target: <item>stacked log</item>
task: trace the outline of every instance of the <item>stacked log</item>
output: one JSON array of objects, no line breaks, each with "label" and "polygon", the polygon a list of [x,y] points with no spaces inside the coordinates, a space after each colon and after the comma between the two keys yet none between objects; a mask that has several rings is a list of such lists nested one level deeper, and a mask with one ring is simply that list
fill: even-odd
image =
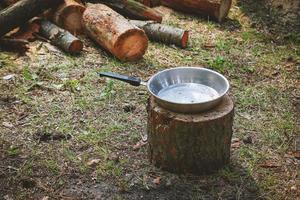
[{"label": "stacked log", "polygon": [[62,1],[63,0],[22,0],[9,7],[5,9],[0,12],[0,37],[4,36],[7,33],[15,28],[20,26],[24,24],[29,20],[34,17],[39,15],[45,10],[52,7],[59,5]]},{"label": "stacked log", "polygon": [[160,23],[162,20],[162,14],[158,11],[150,8],[134,0],[83,0],[86,2],[98,3],[102,3],[107,5],[115,10],[120,13],[132,19],[149,20],[155,21]]},{"label": "stacked log", "polygon": [[146,35],[144,31],[131,24],[129,21],[119,14],[117,13],[107,6],[102,4],[88,4],[88,5],[83,15],[83,22],[87,33],[92,39],[103,47],[110,52],[119,59],[125,61],[130,61],[137,60],[143,57],[145,53],[148,46],[148,40]]},{"label": "stacked log", "polygon": [[83,33],[82,17],[83,13],[85,10],[85,6],[84,6],[77,0],[78,1],[72,0],[64,0],[64,3],[60,5],[57,9],[54,10],[52,18],[54,23],[62,27],[70,32],[75,35]]},{"label": "stacked log", "polygon": [[174,9],[190,13],[194,13],[202,15],[208,15],[221,22],[225,19],[229,12],[232,2],[232,0],[161,0],[162,5],[164,5]]},{"label": "stacked log", "polygon": [[[88,3],[88,10],[86,10],[86,6],[79,0],[3,0],[1,4],[9,7],[0,12],[0,37],[4,35],[15,28],[25,24],[31,18],[37,16],[41,16],[55,23],[50,26],[49,22],[43,22],[42,32],[44,36],[67,52],[76,53],[82,49],[82,43],[79,45],[78,39],[74,36],[70,37],[70,33],[76,35],[85,32],[96,42],[115,56],[121,60],[130,61],[140,59],[144,55],[148,45],[147,35],[150,40],[167,44],[173,44],[182,48],[186,48],[188,43],[189,32],[178,28],[160,24],[162,20],[162,15],[157,10],[150,8],[161,4],[179,10],[201,14],[205,13],[221,22],[227,15],[231,5],[231,0],[131,0],[83,0],[84,2],[103,3],[93,5]],[[57,41],[57,37],[53,37],[52,29],[59,33],[54,35],[59,35],[64,41],[67,37],[68,42]],[[147,21],[127,20],[122,16],[114,11],[113,9],[133,19],[149,20]],[[76,43],[71,45],[69,43],[71,37]],[[48,9],[47,14],[44,11]],[[48,35],[45,31],[49,31]]]}]

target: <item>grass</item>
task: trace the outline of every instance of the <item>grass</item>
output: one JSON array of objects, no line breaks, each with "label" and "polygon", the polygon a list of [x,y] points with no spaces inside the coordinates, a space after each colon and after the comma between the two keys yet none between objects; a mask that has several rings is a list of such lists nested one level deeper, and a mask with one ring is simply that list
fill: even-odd
[{"label": "grass", "polygon": [[[84,41],[88,44],[83,55],[73,57],[63,53],[51,52],[40,42],[32,43],[28,56],[19,57],[5,52],[0,52],[0,77],[10,74],[16,75],[12,81],[0,80],[0,119],[13,124],[12,129],[0,125],[0,153],[4,155],[0,167],[0,180],[7,184],[0,187],[0,193],[19,199],[38,198],[49,195],[49,191],[55,191],[53,195],[61,194],[75,198],[83,194],[90,200],[98,196],[92,188],[96,188],[103,194],[116,199],[164,198],[169,199],[295,199],[299,193],[290,190],[294,186],[300,187],[296,180],[298,159],[286,157],[294,148],[295,138],[299,130],[297,124],[299,113],[295,109],[295,100],[294,95],[298,93],[297,82],[299,75],[296,66],[300,62],[299,32],[271,34],[259,25],[260,21],[247,12],[244,4],[235,4],[230,14],[230,20],[221,25],[205,19],[179,13],[172,13],[165,23],[191,30],[191,40],[188,49],[180,49],[162,44],[151,43],[143,60],[132,63],[123,63],[99,49],[89,41]],[[241,143],[240,147],[232,150],[232,164],[212,175],[198,177],[187,175],[174,175],[155,168],[148,162],[146,146],[134,152],[133,147],[145,133],[147,120],[146,104],[148,96],[146,88],[140,87],[136,88],[117,81],[99,78],[96,71],[112,71],[124,74],[139,76],[145,81],[158,71],[171,67],[172,66],[205,66],[222,73],[230,80],[231,86],[230,94],[234,98],[236,107],[234,126],[234,138],[238,138]],[[18,179],[29,179],[42,181],[51,190],[47,191],[42,188],[23,188]],[[38,132],[46,133],[51,135],[58,133],[72,136],[57,140],[41,141],[34,138]],[[264,168],[260,165],[274,160],[282,165],[278,167]],[[243,138],[249,136],[254,140],[252,144],[243,143]],[[95,166],[88,166],[90,159],[101,159]],[[17,169],[17,173],[9,170],[1,173],[8,165]],[[156,185],[153,181],[156,177],[161,177],[161,185]],[[129,110],[123,108],[129,105],[134,108]],[[213,48],[206,48],[205,44],[211,44]],[[78,193],[71,192],[73,185]],[[271,12],[273,18],[279,13]]]}]

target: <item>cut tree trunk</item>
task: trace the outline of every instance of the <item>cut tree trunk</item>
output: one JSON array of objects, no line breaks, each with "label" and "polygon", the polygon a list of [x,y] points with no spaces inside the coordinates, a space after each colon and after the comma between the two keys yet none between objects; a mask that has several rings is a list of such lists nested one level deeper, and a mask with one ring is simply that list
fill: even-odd
[{"label": "cut tree trunk", "polygon": [[67,30],[73,34],[79,34],[83,33],[82,16],[85,9],[85,8],[86,7],[79,3],[74,0],[64,0],[64,3],[61,5],[54,11],[53,18],[54,23]]},{"label": "cut tree trunk", "polygon": [[0,37],[4,36],[7,33],[17,27],[20,26],[25,23],[30,19],[40,14],[46,9],[56,6],[63,1],[61,0],[22,0],[9,7],[5,9],[0,12]]},{"label": "cut tree trunk", "polygon": [[149,20],[155,21],[160,23],[162,20],[162,14],[158,11],[144,5],[143,4],[133,0],[85,0],[83,1],[97,3],[102,3],[107,5],[118,12],[132,19]]},{"label": "cut tree trunk", "polygon": [[225,19],[229,12],[232,2],[232,0],[161,0],[161,3],[166,6],[174,9],[183,11],[189,13],[195,13],[203,15],[208,15],[221,22]]},{"label": "cut tree trunk", "polygon": [[211,173],[225,166],[230,160],[230,151],[232,132],[234,109],[234,104],[230,97],[226,96],[218,106],[209,111],[198,114],[182,114],[171,112],[158,106],[153,97],[150,98],[148,102],[148,130],[149,156],[150,161],[156,166],[165,170],[176,173],[185,173],[202,174]]},{"label": "cut tree trunk", "polygon": [[60,28],[54,24],[46,20],[41,20],[40,25],[40,31],[43,36],[50,40],[52,44],[61,48],[65,51],[73,54],[81,52],[83,48],[83,43],[77,38],[67,31],[63,29]]},{"label": "cut tree trunk", "polygon": [[151,21],[147,21],[131,20],[130,22],[140,28],[144,30],[150,40],[161,42],[167,44],[173,44],[177,46],[182,48],[186,48],[188,43],[189,33],[188,31],[166,25],[161,24]]},{"label": "cut tree trunk", "polygon": [[131,24],[128,20],[105,5],[101,4],[88,4],[86,9],[83,15],[83,21],[87,34],[94,40],[103,47],[109,51],[115,56],[121,60],[127,61],[131,61],[140,59],[145,53],[148,46],[148,39],[144,31]]}]

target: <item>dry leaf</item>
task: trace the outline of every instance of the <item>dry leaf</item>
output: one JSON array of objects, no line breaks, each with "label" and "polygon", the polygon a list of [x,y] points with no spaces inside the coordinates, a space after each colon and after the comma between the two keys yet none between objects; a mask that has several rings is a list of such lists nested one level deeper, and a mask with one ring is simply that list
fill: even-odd
[{"label": "dry leaf", "polygon": [[297,186],[292,186],[291,189],[293,191],[297,191]]},{"label": "dry leaf", "polygon": [[295,151],[290,154],[297,159],[300,159],[300,151]]},{"label": "dry leaf", "polygon": [[267,168],[274,168],[281,167],[281,164],[277,162],[273,161],[269,161],[265,162],[265,163],[260,165],[260,167]]},{"label": "dry leaf", "polygon": [[160,185],[161,177],[158,177],[154,179],[153,182],[154,184],[159,185]]},{"label": "dry leaf", "polygon": [[146,145],[147,144],[147,140],[146,142],[142,140],[140,140],[140,141],[136,143],[133,147],[133,150],[137,150]]},{"label": "dry leaf", "polygon": [[217,46],[215,44],[211,43],[206,43],[202,46],[205,48],[215,48]]},{"label": "dry leaf", "polygon": [[240,139],[238,138],[234,138],[232,139],[231,148],[239,148],[241,144]]}]

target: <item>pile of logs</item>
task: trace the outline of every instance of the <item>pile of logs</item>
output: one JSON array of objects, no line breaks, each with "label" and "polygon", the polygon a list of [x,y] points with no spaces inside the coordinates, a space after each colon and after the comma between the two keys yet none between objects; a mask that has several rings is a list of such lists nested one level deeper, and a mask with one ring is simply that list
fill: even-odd
[{"label": "pile of logs", "polygon": [[0,11],[0,45],[11,43],[15,45],[19,43],[24,46],[28,40],[36,38],[43,38],[67,52],[76,54],[81,52],[83,48],[83,44],[81,40],[77,38],[78,35],[85,34],[102,47],[108,51],[114,56],[123,61],[133,61],[142,58],[146,51],[148,46],[148,38],[153,41],[175,45],[181,48],[186,48],[188,43],[189,33],[188,31],[162,24],[163,14],[156,9],[151,7],[162,5],[181,11],[210,16],[220,22],[224,20],[227,15],[231,5],[231,0],[124,0],[20,0],[1,0],[0,5],[5,8]]}]

